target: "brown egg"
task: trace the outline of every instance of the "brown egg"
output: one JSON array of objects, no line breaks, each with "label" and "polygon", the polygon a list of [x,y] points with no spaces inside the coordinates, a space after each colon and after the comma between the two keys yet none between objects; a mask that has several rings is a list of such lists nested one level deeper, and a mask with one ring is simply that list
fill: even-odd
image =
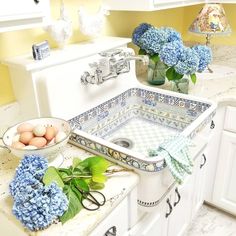
[{"label": "brown egg", "polygon": [[31,139],[29,143],[29,145],[36,146],[34,147],[40,148],[44,147],[46,145],[47,141],[44,137],[35,137]]},{"label": "brown egg", "polygon": [[48,140],[46,141],[50,141],[55,137],[56,133],[56,130],[54,126],[49,126],[47,127],[46,128],[46,134],[43,136]]},{"label": "brown egg", "polygon": [[21,149],[25,147],[26,146],[22,143],[17,141],[18,142],[13,142],[11,146],[12,148]]},{"label": "brown egg", "polygon": [[55,126],[53,126],[55,130],[55,136],[59,131],[59,129]]},{"label": "brown egg", "polygon": [[20,124],[17,128],[17,132],[20,133],[28,131],[32,131],[34,127],[32,124],[28,123],[24,123]]},{"label": "brown egg", "polygon": [[20,136],[19,141],[25,144],[28,144],[34,136],[32,132],[28,131],[20,133]]}]

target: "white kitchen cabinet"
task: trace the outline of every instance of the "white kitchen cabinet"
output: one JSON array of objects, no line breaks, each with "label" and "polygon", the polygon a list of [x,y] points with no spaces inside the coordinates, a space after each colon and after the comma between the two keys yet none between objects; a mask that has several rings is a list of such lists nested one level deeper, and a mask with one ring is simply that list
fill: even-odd
[{"label": "white kitchen cabinet", "polygon": [[205,189],[206,183],[205,185],[206,177],[206,176],[208,156],[206,152],[206,150],[204,150],[204,152],[200,154],[199,158],[196,161],[194,168],[194,186],[192,198],[192,209],[191,218],[194,218],[202,205],[204,200],[205,194]]},{"label": "white kitchen cabinet", "polygon": [[205,181],[206,175],[207,152],[207,148],[203,149],[205,150],[200,150],[200,153],[195,159],[193,174],[188,176],[183,184],[184,185],[174,185],[160,203],[158,209],[150,213],[146,213],[134,227],[130,230],[129,235],[132,236],[179,236],[184,235],[185,232],[192,220],[203,203],[204,197]]},{"label": "white kitchen cabinet", "polygon": [[123,0],[118,0],[120,1],[114,0],[103,0],[104,5],[105,5],[111,10],[115,10],[134,11],[152,11],[156,10],[172,8],[198,4],[203,2],[204,4],[205,0],[135,0],[129,0],[131,1]]},{"label": "white kitchen cabinet", "polygon": [[49,18],[50,14],[50,1],[48,0],[19,0],[21,1],[13,0],[0,0],[0,32],[4,32],[9,31],[23,29],[28,28],[32,28],[37,26],[41,26],[47,22]]},{"label": "white kitchen cabinet", "polygon": [[142,216],[135,226],[129,231],[129,236],[156,236],[158,235],[163,236],[167,236],[168,234],[168,219],[170,216],[173,210],[173,208],[171,204],[171,198],[172,192],[175,190],[171,189],[167,194],[161,201],[158,206],[158,207],[155,211],[148,213],[143,213]]},{"label": "white kitchen cabinet", "polygon": [[[110,235],[122,236],[128,231],[129,223],[129,209],[129,204],[127,196],[112,212],[108,215],[90,235],[91,236]],[[136,198],[132,200],[136,201]]]},{"label": "white kitchen cabinet", "polygon": [[173,212],[170,216],[168,226],[168,236],[173,236],[173,235],[177,236],[181,236],[186,230],[191,220],[192,199],[192,192],[194,184],[194,180],[193,176],[189,176],[185,181],[184,185],[182,186],[176,187],[174,192],[171,197],[171,200],[173,208]]},{"label": "white kitchen cabinet", "polygon": [[212,3],[217,3],[215,2],[220,3],[234,3],[235,4],[236,3],[235,0],[217,0],[219,1],[213,0],[209,0],[205,2]]},{"label": "white kitchen cabinet", "polygon": [[219,103],[213,122],[214,122],[214,126],[212,130],[212,137],[208,144],[207,163],[209,164],[205,167],[207,168],[206,175],[206,182],[207,188],[206,188],[204,200],[210,204],[214,204],[213,199],[213,195],[217,165],[218,161],[218,155],[220,148],[221,138],[223,127],[224,127],[225,113],[226,107],[220,104]]},{"label": "white kitchen cabinet", "polygon": [[217,168],[213,198],[215,204],[221,208],[233,214],[236,214],[236,190],[235,186],[236,180],[236,133],[226,131],[222,131],[222,138],[219,155],[219,160]]}]

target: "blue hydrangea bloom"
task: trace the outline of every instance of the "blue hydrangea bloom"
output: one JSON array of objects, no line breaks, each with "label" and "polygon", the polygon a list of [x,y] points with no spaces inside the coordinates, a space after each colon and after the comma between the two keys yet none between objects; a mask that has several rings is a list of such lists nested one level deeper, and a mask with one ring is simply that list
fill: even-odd
[{"label": "blue hydrangea bloom", "polygon": [[167,42],[180,41],[182,42],[181,34],[174,29],[175,28],[167,27],[161,27],[160,30],[164,30],[162,31],[166,32],[167,36]]},{"label": "blue hydrangea bloom", "polygon": [[175,41],[168,43],[164,44],[160,52],[159,57],[160,55],[160,60],[164,62],[165,64],[169,66],[173,66],[177,64],[181,55],[183,49],[183,45],[181,41]]},{"label": "blue hydrangea bloom", "polygon": [[13,206],[13,213],[17,218],[17,219],[21,221],[23,225],[32,231],[35,231],[47,228],[51,224],[68,209],[68,200],[66,196],[58,186],[57,184],[53,183],[48,186],[41,186],[35,189],[26,188],[17,194]]},{"label": "blue hydrangea bloom", "polygon": [[212,60],[212,52],[210,48],[204,45],[195,45],[197,46],[193,46],[192,49],[197,53],[200,60],[199,63],[197,71],[200,72],[204,71],[207,66]]},{"label": "blue hydrangea bloom", "polygon": [[166,31],[155,28],[150,28],[141,36],[139,40],[141,48],[145,50],[147,53],[151,55],[158,54],[162,48],[162,47],[167,41],[168,35]]},{"label": "blue hydrangea bloom", "polygon": [[32,191],[37,188],[39,188],[43,186],[42,182],[41,182],[37,179],[32,176],[33,175],[29,173],[25,173],[20,175],[15,176],[15,177],[12,182],[11,182],[9,186],[10,192],[11,196],[12,194],[13,199],[17,198],[17,195],[21,192],[25,190],[23,189],[28,189],[28,192]]},{"label": "blue hydrangea bloom", "polygon": [[143,49],[148,53],[152,55],[155,54],[159,54],[163,46],[167,43],[173,42],[174,41],[178,41],[182,43],[181,34],[176,31],[173,28],[167,27],[156,28],[152,27],[145,31],[139,39],[139,46]]},{"label": "blue hydrangea bloom", "polygon": [[141,24],[137,27],[134,30],[132,36],[132,41],[135,45],[140,46],[139,44],[139,40],[142,35],[150,28],[153,26],[147,23],[143,23]]},{"label": "blue hydrangea bloom", "polygon": [[66,196],[58,186],[55,182],[46,187],[42,182],[42,179],[48,166],[48,163],[46,159],[40,156],[33,155],[29,155],[24,157],[16,171],[15,176],[13,180],[10,184],[10,192],[13,197],[14,201],[13,208],[13,214],[21,221],[24,226],[33,231],[46,228],[52,223],[67,210],[68,206],[68,200]]},{"label": "blue hydrangea bloom", "polygon": [[17,177],[23,174],[23,175],[26,173],[30,174],[36,178],[36,179],[40,180],[43,176],[45,172],[48,167],[48,160],[43,157],[36,155],[26,155],[22,160],[16,170],[16,177]]},{"label": "blue hydrangea bloom", "polygon": [[184,47],[179,58],[179,59],[178,63],[174,66],[174,70],[175,69],[177,73],[184,75],[190,75],[196,73],[196,72],[198,68],[199,63],[199,59],[198,55],[193,49],[186,47]]}]

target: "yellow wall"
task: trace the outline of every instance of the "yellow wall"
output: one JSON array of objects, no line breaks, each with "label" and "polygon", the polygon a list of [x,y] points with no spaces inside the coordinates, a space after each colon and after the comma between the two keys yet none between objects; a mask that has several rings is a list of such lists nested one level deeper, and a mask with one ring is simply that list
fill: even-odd
[{"label": "yellow wall", "polygon": [[[205,41],[203,38],[188,34],[187,31],[189,25],[197,14],[201,6],[202,5],[189,7],[150,12],[111,12],[111,15],[107,19],[103,34],[113,36],[130,37],[134,28],[139,24],[143,22],[147,22],[157,26],[171,26],[175,28],[183,34],[185,40]],[[47,39],[51,47],[56,47],[55,42],[40,28],[35,29],[31,29],[12,32],[0,33],[0,61],[8,57],[16,56],[22,54],[27,53],[31,51],[31,45],[37,42]],[[78,26],[78,22],[77,9],[82,6],[91,13],[95,12],[99,7],[101,0],[96,1],[92,0],[72,0],[68,1],[64,1],[70,17],[73,23],[73,35],[70,41],[72,43],[83,41],[89,39],[80,33]],[[8,69],[4,66],[0,64],[0,106],[15,100],[14,95],[11,85]],[[232,26],[234,33],[229,37],[225,37],[221,39],[213,39],[212,43],[236,44],[236,21],[233,20],[233,15],[236,10],[236,4],[229,4],[225,6],[226,13]],[[59,16],[59,0],[51,0],[51,10],[52,18],[55,19]]]}]

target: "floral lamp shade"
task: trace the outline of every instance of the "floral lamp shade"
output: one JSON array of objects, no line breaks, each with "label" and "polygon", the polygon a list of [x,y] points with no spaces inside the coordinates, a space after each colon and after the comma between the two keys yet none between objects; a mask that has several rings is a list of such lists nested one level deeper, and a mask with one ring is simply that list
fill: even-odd
[{"label": "floral lamp shade", "polygon": [[204,5],[204,6],[201,10],[198,15],[189,28],[189,31],[194,33],[203,34],[229,34],[231,33],[231,29],[225,14],[224,8],[223,8],[222,4],[216,3],[209,3]]}]

